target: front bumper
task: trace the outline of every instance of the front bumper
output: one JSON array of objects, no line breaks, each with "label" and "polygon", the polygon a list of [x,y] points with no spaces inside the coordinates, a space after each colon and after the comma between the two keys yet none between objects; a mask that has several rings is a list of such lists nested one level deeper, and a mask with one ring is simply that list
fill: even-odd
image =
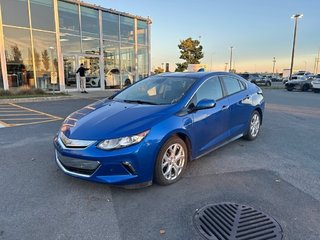
[{"label": "front bumper", "polygon": [[95,144],[82,149],[66,148],[57,135],[54,139],[55,153],[55,159],[58,166],[65,174],[78,178],[86,180],[110,184],[111,185],[125,185],[140,184],[152,181],[154,168],[154,162],[156,158],[156,152],[155,145],[147,143],[143,141],[138,144],[126,148],[109,151],[105,151],[97,148]]}]

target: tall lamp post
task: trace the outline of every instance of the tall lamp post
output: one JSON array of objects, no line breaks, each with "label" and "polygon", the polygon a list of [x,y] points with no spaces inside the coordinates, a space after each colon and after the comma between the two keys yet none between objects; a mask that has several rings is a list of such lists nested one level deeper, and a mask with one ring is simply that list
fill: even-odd
[{"label": "tall lamp post", "polygon": [[294,31],[293,45],[292,50],[291,60],[291,64],[290,71],[289,80],[291,80],[293,67],[294,61],[295,48],[296,40],[296,35],[297,29],[298,19],[303,17],[303,14],[296,14],[291,17],[291,18],[295,20]]},{"label": "tall lamp post", "polygon": [[232,64],[233,50],[233,46],[231,46],[230,49],[230,59],[229,72],[233,71],[232,70]]},{"label": "tall lamp post", "polygon": [[274,56],[273,58],[273,68],[272,75],[274,78],[275,66],[276,62],[276,58]]}]

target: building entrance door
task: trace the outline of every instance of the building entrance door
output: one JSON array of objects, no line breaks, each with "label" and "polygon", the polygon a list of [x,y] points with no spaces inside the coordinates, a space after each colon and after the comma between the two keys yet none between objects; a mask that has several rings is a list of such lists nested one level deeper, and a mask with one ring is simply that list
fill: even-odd
[{"label": "building entrance door", "polygon": [[86,88],[101,88],[99,57],[92,55],[79,55],[64,55],[63,58],[64,66],[65,86],[66,90],[80,90],[80,85],[79,76],[76,72],[82,62],[84,65],[84,67],[88,69],[86,72]]}]

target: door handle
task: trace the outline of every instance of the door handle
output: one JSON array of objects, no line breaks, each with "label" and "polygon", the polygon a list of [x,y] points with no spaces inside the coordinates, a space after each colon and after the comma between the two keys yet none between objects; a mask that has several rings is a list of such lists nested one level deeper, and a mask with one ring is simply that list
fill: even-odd
[{"label": "door handle", "polygon": [[223,105],[222,107],[222,111],[229,109],[229,106],[227,105]]}]

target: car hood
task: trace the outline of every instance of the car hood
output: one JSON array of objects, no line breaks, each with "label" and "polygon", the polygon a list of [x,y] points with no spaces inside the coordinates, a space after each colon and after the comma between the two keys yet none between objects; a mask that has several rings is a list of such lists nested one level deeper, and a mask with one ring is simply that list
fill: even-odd
[{"label": "car hood", "polygon": [[65,119],[61,129],[65,136],[71,139],[88,140],[100,140],[128,136],[137,134],[149,129],[163,119],[172,113],[172,105],[149,105],[130,103],[119,102],[111,100],[105,100],[85,107],[73,113]]}]

